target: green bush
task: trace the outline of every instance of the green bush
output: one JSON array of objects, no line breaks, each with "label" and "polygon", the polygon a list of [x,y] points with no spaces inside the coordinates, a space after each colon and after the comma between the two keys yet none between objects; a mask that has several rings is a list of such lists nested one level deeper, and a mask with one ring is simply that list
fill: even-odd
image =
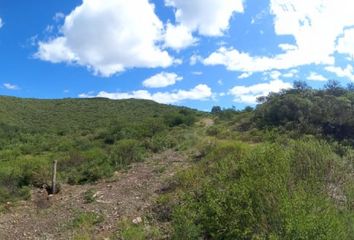
[{"label": "green bush", "polygon": [[177,145],[177,141],[175,137],[170,134],[170,133],[166,131],[167,132],[162,132],[153,136],[153,137],[146,142],[146,148],[150,150],[155,153],[160,152],[165,150],[170,149],[176,146]]},{"label": "green bush", "polygon": [[117,169],[122,168],[124,168],[130,164],[136,162],[140,161],[144,158],[145,150],[140,144],[137,140],[129,139],[125,139],[117,142],[112,148],[112,150],[110,156],[110,161],[113,166]]},{"label": "green bush", "polygon": [[[174,239],[196,239],[200,238],[213,239],[349,239],[349,221],[341,212],[347,212],[343,208],[339,209],[329,197],[326,190],[327,183],[334,181],[331,177],[339,159],[327,144],[313,140],[300,140],[288,145],[263,144],[250,148],[243,144],[227,141],[220,142],[200,161],[196,167],[177,175],[180,189],[184,192],[181,203],[174,208],[172,222]],[[299,178],[298,170],[305,171]],[[308,191],[309,185],[313,191]]]}]

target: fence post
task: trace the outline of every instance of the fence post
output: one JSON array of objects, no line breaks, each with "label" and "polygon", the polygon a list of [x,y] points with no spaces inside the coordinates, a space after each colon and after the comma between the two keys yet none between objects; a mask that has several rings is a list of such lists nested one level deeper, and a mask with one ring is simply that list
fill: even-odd
[{"label": "fence post", "polygon": [[57,164],[57,160],[54,160],[53,162],[52,177],[52,194],[55,194],[56,192],[56,180]]}]

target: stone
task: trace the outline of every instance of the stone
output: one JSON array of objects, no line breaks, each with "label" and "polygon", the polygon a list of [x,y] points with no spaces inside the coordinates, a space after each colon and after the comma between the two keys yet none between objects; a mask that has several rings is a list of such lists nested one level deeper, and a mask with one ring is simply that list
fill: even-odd
[{"label": "stone", "polygon": [[140,217],[138,217],[134,219],[131,221],[135,224],[138,224],[142,222],[142,218]]}]

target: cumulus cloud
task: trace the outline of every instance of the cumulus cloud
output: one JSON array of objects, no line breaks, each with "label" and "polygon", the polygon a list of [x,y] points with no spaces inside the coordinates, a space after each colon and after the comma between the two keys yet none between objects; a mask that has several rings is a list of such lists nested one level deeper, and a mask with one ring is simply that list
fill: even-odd
[{"label": "cumulus cloud", "polygon": [[65,17],[64,25],[61,28],[60,36],[51,40],[39,42],[39,49],[35,56],[40,59],[56,63],[59,62],[65,62],[74,63],[85,66],[94,71],[94,73],[106,76],[121,72],[128,68],[141,67],[153,68],[156,67],[167,67],[173,64],[174,60],[168,53],[159,46],[163,38],[163,34],[164,26],[154,11],[154,5],[147,0],[132,0],[128,1],[122,0],[83,0],[82,4],[74,9],[70,14]]},{"label": "cumulus cloud", "polygon": [[178,103],[185,100],[205,100],[209,99],[212,95],[212,91],[210,87],[204,84],[200,84],[195,87],[189,90],[178,90],[170,92],[163,92],[151,93],[145,90],[140,90],[129,92],[115,92],[111,93],[103,91],[98,93],[97,95],[90,94],[80,94],[79,97],[84,98],[98,97],[102,97],[112,99],[129,99],[131,98],[152,100],[160,103],[167,104],[173,104]]},{"label": "cumulus cloud", "polygon": [[311,72],[309,76],[307,78],[308,80],[315,81],[327,81],[328,79],[321,75],[317,73],[313,72]]},{"label": "cumulus cloud", "polygon": [[166,31],[164,37],[164,45],[165,47],[169,47],[176,50],[180,50],[195,44],[197,41],[197,39],[193,37],[191,31],[186,27],[182,25],[178,25],[176,26],[169,23],[168,23],[166,27]]},{"label": "cumulus cloud", "polygon": [[352,59],[350,60],[354,60],[354,28],[350,28],[350,29],[345,30],[342,37],[340,37],[338,41],[337,50],[339,53],[346,54]]},{"label": "cumulus cloud", "polygon": [[197,43],[197,39],[191,35],[196,32],[204,36],[220,36],[224,35],[224,32],[228,30],[230,25],[230,21],[234,13],[243,13],[244,9],[243,4],[243,0],[188,0],[190,1],[182,0],[165,0],[165,6],[172,7],[175,9],[175,25],[168,23],[165,35],[165,46],[178,50],[188,47]]},{"label": "cumulus cloud", "polygon": [[143,81],[143,86],[144,86],[148,88],[160,88],[169,86],[173,85],[178,81],[180,81],[184,78],[180,76],[179,77],[176,73],[162,72],[161,72]]},{"label": "cumulus cloud", "polygon": [[285,42],[280,44],[279,48],[284,52],[271,57],[265,56],[253,56],[246,52],[240,52],[238,49],[221,47],[216,51],[208,56],[203,62],[207,65],[225,65],[228,70],[248,72],[258,72],[267,71],[275,69],[287,69],[304,65],[315,64],[334,65],[334,59],[333,54],[337,52],[344,53],[352,56],[353,45],[352,43],[351,31],[347,30],[339,41],[337,47],[337,39],[343,34],[343,30],[354,25],[354,16],[351,11],[354,7],[354,2],[343,0],[334,1],[328,0],[270,0],[270,12],[274,17],[274,28],[277,35],[293,36],[294,42]]},{"label": "cumulus cloud", "polygon": [[1,17],[0,19],[0,28],[4,27],[3,26],[3,22]]},{"label": "cumulus cloud", "polygon": [[351,64],[350,66],[348,63],[347,67],[343,68],[334,66],[329,66],[325,67],[325,71],[326,69],[327,71],[335,74],[339,77],[347,78],[348,79],[352,81],[354,81],[354,69]]},{"label": "cumulus cloud", "polygon": [[4,87],[9,90],[17,90],[20,88],[18,86],[10,83],[4,83],[3,86]]},{"label": "cumulus cloud", "polygon": [[217,51],[213,53],[203,60],[204,65],[224,65],[227,69],[231,71],[254,72],[260,72],[267,71],[275,69],[287,69],[298,66],[303,65],[315,63],[316,64],[324,63],[329,64],[333,64],[335,60],[331,57],[324,58],[320,61],[315,60],[305,55],[299,51],[292,50],[284,54],[282,54],[272,57],[252,56],[247,53],[243,52],[239,52],[237,49],[221,47]]},{"label": "cumulus cloud", "polygon": [[229,27],[229,23],[232,16],[235,12],[241,13],[244,11],[243,4],[243,0],[195,0],[191,1],[181,0],[165,0],[165,5],[175,8],[175,14],[176,22],[188,28],[192,31],[198,31],[199,35],[210,36],[221,36]]},{"label": "cumulus cloud", "polygon": [[274,92],[276,93],[281,91],[283,89],[288,89],[292,87],[292,85],[288,83],[284,82],[280,80],[273,80],[267,83],[262,83],[249,86],[236,86],[228,91],[230,96],[231,94],[234,98],[235,103],[236,102],[250,104],[256,104],[257,102],[257,98],[263,96],[267,96],[269,93]]}]

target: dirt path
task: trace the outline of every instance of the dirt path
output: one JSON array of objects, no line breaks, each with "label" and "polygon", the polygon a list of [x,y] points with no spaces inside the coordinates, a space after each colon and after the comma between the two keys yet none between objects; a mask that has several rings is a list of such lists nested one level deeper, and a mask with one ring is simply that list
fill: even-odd
[{"label": "dirt path", "polygon": [[200,120],[200,123],[205,127],[210,127],[214,125],[215,124],[213,119],[211,118],[204,118]]},{"label": "dirt path", "polygon": [[[94,185],[72,186],[65,185],[60,193],[52,197],[47,201],[47,197],[37,191],[33,193],[32,201],[23,202],[17,207],[10,209],[9,212],[0,215],[0,239],[5,240],[38,239],[72,239],[77,230],[71,229],[70,224],[78,214],[84,212],[89,212],[104,216],[104,221],[95,226],[92,235],[97,239],[104,239],[111,234],[116,229],[118,221],[124,218],[132,220],[143,215],[151,205],[158,192],[164,185],[166,180],[174,174],[176,170],[187,165],[186,157],[174,151],[166,151],[166,152],[156,155],[143,163],[134,164],[127,172],[117,172],[111,181],[100,182]],[[85,203],[84,194],[89,188],[94,190],[96,197],[96,201],[92,203]]]}]

